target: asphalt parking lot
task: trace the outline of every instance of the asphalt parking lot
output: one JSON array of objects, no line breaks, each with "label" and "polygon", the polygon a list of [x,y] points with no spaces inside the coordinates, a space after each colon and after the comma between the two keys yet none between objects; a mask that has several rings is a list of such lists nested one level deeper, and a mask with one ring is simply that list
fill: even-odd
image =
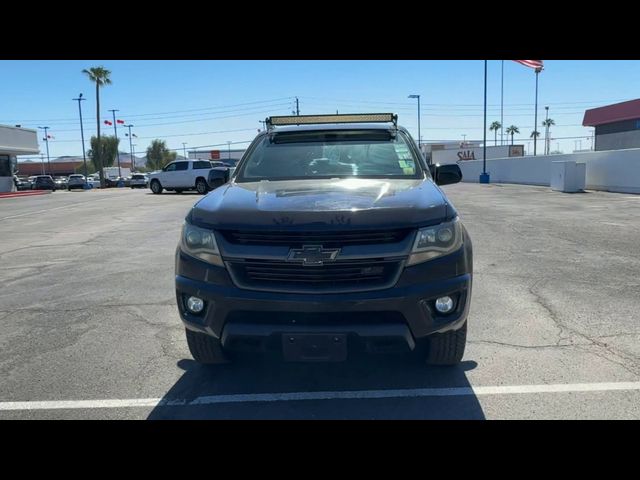
[{"label": "asphalt parking lot", "polygon": [[343,364],[285,364],[272,359],[245,359],[229,366],[201,367],[191,360],[175,304],[173,280],[173,257],[183,217],[200,196],[191,193],[154,195],[147,190],[120,189],[62,192],[30,197],[0,199],[0,419],[71,418],[125,419],[194,418],[309,418],[406,419],[443,418],[466,419],[639,419],[640,411],[640,196],[599,192],[562,194],[544,187],[462,184],[443,187],[458,209],[473,239],[475,276],[466,354],[459,368],[426,367],[404,356],[358,356]]}]

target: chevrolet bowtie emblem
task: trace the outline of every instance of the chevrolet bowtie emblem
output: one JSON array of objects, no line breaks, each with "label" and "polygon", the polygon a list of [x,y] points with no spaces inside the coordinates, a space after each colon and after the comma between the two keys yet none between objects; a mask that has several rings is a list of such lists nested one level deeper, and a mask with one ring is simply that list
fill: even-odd
[{"label": "chevrolet bowtie emblem", "polygon": [[326,249],[321,246],[323,245],[303,245],[302,248],[296,249],[291,249],[288,256],[287,261],[294,262],[300,262],[304,266],[316,266],[323,265],[324,262],[329,262],[334,261],[340,252],[340,248],[330,249]]}]

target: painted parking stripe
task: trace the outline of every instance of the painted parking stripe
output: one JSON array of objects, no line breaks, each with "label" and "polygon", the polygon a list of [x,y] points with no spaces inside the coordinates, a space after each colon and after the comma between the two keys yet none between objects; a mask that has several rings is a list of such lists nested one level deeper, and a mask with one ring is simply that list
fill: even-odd
[{"label": "painted parking stripe", "polygon": [[173,407],[196,406],[231,403],[303,401],[316,400],[373,399],[431,397],[464,396],[474,395],[480,396],[550,393],[596,392],[617,391],[640,391],[640,382],[612,382],[610,383],[562,384],[542,385],[494,386],[381,390],[343,391],[270,393],[262,394],[241,394],[202,396],[191,400],[154,398],[140,399],[71,400],[53,401],[0,402],[0,411],[50,410],[57,409],[83,409],[149,407],[164,406]]}]

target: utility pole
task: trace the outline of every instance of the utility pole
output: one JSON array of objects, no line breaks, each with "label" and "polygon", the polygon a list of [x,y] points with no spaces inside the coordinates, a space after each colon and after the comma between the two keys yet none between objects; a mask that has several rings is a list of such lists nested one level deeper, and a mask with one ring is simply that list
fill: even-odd
[{"label": "utility pole", "polygon": [[131,169],[132,173],[135,169],[135,164],[133,154],[132,140],[132,136],[131,129],[134,125],[130,124],[126,125],[123,126],[126,127],[130,130],[129,131],[128,135],[130,143]]},{"label": "utility pole", "polygon": [[49,175],[53,176],[52,175],[50,164],[50,159],[48,143],[48,132],[49,126],[44,126],[46,127],[38,127],[39,129],[43,129],[45,134],[44,138],[46,145],[47,156],[48,170]]},{"label": "utility pole", "polygon": [[186,149],[186,144],[187,144],[186,142],[182,142],[183,147],[183,151],[185,159],[187,158]]},{"label": "utility pole", "polygon": [[[78,101],[79,113],[81,133],[82,149],[83,153],[84,171],[85,181],[86,183],[86,178],[88,174],[86,159],[85,146],[84,136],[83,129],[83,122],[82,118],[81,101],[86,100],[81,92],[78,98],[74,98],[73,101]],[[85,187],[87,186],[85,183]]]},{"label": "utility pole", "polygon": [[298,116],[300,115],[299,108],[299,101],[298,97],[294,97],[296,98],[296,115]]},{"label": "utility pole", "polygon": [[131,144],[132,157],[135,157],[135,148],[136,144]]},{"label": "utility pole", "polygon": [[121,172],[120,161],[118,144],[117,129],[117,123],[116,119],[115,112],[120,111],[116,109],[112,109],[108,111],[111,111],[113,115],[113,121],[114,131],[116,142],[116,148],[118,167],[119,177],[121,177]]},{"label": "utility pole", "polygon": [[41,154],[41,170],[43,176],[45,174],[44,163],[44,154]]},{"label": "utility pole", "polygon": [[546,113],[545,124],[545,155],[547,155],[550,153],[549,134],[548,115],[549,107],[545,106]]},{"label": "utility pole", "polygon": [[232,142],[231,141],[227,141],[228,147],[228,160],[230,160],[230,147]]}]

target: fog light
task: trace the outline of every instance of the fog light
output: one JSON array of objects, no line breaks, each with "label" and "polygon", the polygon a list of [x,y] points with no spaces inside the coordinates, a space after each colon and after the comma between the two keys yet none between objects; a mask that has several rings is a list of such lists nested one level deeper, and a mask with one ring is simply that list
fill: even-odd
[{"label": "fog light", "polygon": [[443,313],[449,313],[453,309],[454,305],[453,299],[448,296],[444,296],[436,299],[435,303],[435,307],[438,312]]},{"label": "fog light", "polygon": [[187,300],[187,309],[193,313],[199,313],[203,310],[204,306],[204,301],[198,297],[190,296]]}]

